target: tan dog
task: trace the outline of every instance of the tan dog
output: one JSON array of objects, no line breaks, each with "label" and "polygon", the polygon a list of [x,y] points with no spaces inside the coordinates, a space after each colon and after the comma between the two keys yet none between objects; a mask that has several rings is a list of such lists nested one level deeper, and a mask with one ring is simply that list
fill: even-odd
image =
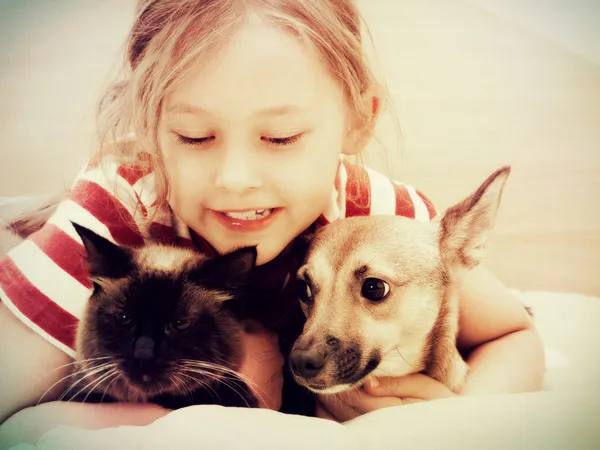
[{"label": "tan dog", "polygon": [[321,229],[310,244],[305,263],[298,272],[299,295],[307,321],[290,354],[290,367],[297,382],[316,393],[333,394],[360,386],[372,376],[401,376],[411,373],[422,372],[443,383],[457,393],[462,387],[468,368],[455,346],[458,329],[458,303],[457,284],[464,273],[480,262],[488,232],[493,226],[505,182],[511,170],[507,166],[495,172],[471,195],[460,203],[448,209],[439,221],[425,222],[394,216],[355,217],[335,222]]}]

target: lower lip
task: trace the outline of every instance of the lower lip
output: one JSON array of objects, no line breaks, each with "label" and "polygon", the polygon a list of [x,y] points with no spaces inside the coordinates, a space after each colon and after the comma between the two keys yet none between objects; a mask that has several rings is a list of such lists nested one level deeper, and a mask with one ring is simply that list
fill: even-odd
[{"label": "lower lip", "polygon": [[262,230],[268,227],[277,217],[281,211],[281,208],[274,208],[271,213],[271,214],[264,218],[255,220],[244,220],[230,217],[220,212],[211,210],[212,215],[223,225],[230,230],[238,232],[254,232]]}]

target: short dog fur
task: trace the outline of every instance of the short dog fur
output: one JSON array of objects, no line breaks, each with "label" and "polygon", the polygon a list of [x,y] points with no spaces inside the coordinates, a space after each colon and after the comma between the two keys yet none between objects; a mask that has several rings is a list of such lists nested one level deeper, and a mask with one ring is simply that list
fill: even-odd
[{"label": "short dog fur", "polygon": [[290,365],[296,381],[317,394],[332,394],[359,387],[370,378],[382,376],[401,376],[411,373],[422,372],[443,383],[457,393],[462,387],[469,368],[455,347],[458,330],[458,298],[457,287],[463,274],[480,263],[488,234],[494,224],[502,193],[510,168],[505,167],[496,171],[471,195],[446,211],[439,221],[424,222],[397,216],[356,217],[335,222],[319,230],[310,244],[305,263],[297,273],[298,293],[307,321],[290,354]]}]

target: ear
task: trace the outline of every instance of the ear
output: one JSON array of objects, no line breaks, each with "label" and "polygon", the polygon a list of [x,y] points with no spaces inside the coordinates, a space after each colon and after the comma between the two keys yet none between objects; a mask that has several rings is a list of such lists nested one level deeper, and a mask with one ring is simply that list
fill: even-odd
[{"label": "ear", "polygon": [[127,248],[121,247],[113,243],[92,231],[82,226],[72,222],[74,228],[82,240],[87,253],[86,265],[92,279],[96,283],[95,279],[102,278],[120,278],[125,276],[131,271],[132,265],[132,259],[131,250]]},{"label": "ear", "polygon": [[494,226],[503,189],[510,172],[510,167],[503,167],[491,175],[475,192],[460,203],[448,209],[441,220],[440,251],[444,262],[448,267],[459,266],[473,267],[481,262],[489,232]]},{"label": "ear", "polygon": [[192,274],[192,278],[200,283],[216,287],[231,288],[236,287],[246,282],[252,269],[255,267],[257,258],[257,250],[256,246],[239,248],[231,252],[211,259],[205,262]]},{"label": "ear", "polygon": [[356,155],[364,149],[373,138],[375,131],[376,124],[381,108],[380,90],[374,87],[364,92],[363,97],[364,109],[370,111],[370,117],[364,123],[357,127],[349,130],[342,153],[349,156]]}]

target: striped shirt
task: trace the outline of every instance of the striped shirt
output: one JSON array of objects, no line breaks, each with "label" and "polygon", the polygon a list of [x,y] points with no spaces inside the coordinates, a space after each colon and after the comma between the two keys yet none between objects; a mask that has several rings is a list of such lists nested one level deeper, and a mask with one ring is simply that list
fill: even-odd
[{"label": "striped shirt", "polygon": [[[83,262],[84,247],[72,224],[77,223],[120,245],[139,246],[151,241],[194,247],[209,254],[215,252],[207,242],[192,240],[189,228],[167,207],[159,210],[154,187],[154,173],[141,169],[139,164],[124,165],[107,158],[101,165],[90,163],[77,177],[67,198],[61,202],[52,216],[43,227],[10,251],[0,262],[0,298],[13,313],[29,327],[67,354],[74,356],[76,328],[92,289],[91,283]],[[341,160],[329,204],[315,224],[318,228],[343,217],[390,214],[428,221],[437,215],[435,208],[425,196],[411,186],[396,182],[375,171]]]}]

